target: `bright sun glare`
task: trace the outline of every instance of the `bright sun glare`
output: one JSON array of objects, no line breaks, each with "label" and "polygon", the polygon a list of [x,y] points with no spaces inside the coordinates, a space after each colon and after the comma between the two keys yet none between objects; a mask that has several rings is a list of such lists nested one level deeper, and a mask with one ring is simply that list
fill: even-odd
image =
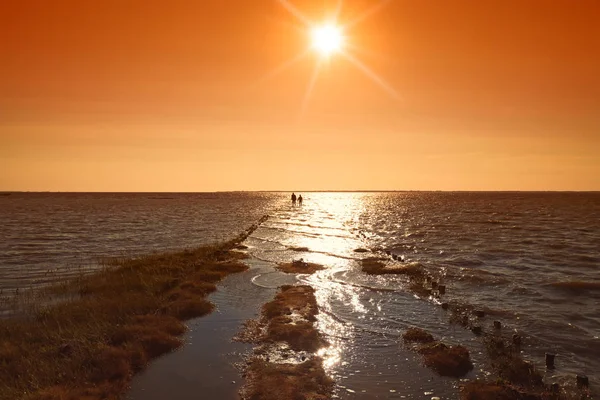
[{"label": "bright sun glare", "polygon": [[386,6],[392,0],[372,0],[370,7],[352,19],[343,21],[339,20],[345,0],[337,0],[337,7],[325,15],[327,21],[317,24],[295,7],[290,0],[277,0],[281,5],[300,21],[302,25],[299,29],[307,35],[310,46],[301,53],[283,63],[268,73],[266,77],[272,77],[291,67],[312,52],[316,52],[322,60],[316,60],[314,68],[307,85],[302,103],[300,114],[304,113],[316,83],[321,67],[328,58],[334,54],[338,55],[356,68],[395,99],[398,99],[398,95],[394,89],[372,69],[353,54],[352,50],[357,48],[356,43],[352,44],[349,39],[347,44],[346,32],[351,32],[354,27]]},{"label": "bright sun glare", "polygon": [[324,56],[328,56],[341,50],[343,45],[343,35],[340,28],[332,24],[326,24],[324,25],[314,27],[311,32],[312,41],[312,45],[314,49]]}]

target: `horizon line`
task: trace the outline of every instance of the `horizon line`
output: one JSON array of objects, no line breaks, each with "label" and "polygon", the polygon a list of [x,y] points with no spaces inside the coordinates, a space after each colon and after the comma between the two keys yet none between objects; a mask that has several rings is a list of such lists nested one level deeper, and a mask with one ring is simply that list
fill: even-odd
[{"label": "horizon line", "polygon": [[163,193],[170,194],[191,194],[214,193],[291,193],[295,192],[300,193],[402,193],[411,192],[434,193],[600,193],[600,190],[479,190],[475,189],[467,190],[413,190],[409,189],[391,190],[363,190],[359,189],[357,190],[228,190],[206,191],[62,191],[40,190],[21,190],[13,191],[9,190],[5,191],[0,190],[0,194],[102,194],[159,194]]}]

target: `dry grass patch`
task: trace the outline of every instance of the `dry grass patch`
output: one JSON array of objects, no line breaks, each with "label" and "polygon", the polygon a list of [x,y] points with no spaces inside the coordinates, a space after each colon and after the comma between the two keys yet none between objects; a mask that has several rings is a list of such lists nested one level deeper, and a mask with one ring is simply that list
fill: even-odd
[{"label": "dry grass patch", "polygon": [[421,297],[428,297],[435,293],[428,285],[426,280],[427,272],[421,264],[415,263],[393,263],[391,264],[387,262],[387,259],[376,257],[371,257],[361,260],[362,271],[371,275],[398,275],[407,276],[409,283],[408,287],[409,291]]},{"label": "dry grass patch", "polygon": [[279,270],[288,273],[296,273],[311,274],[319,270],[323,270],[325,266],[315,263],[305,262],[301,259],[299,260],[295,260],[289,263],[283,263],[278,265],[277,268]]},{"label": "dry grass patch", "polygon": [[[244,399],[278,400],[297,399],[330,399],[332,395],[333,382],[324,371],[321,359],[313,354],[319,349],[327,344],[314,326],[318,309],[313,289],[309,286],[288,286],[281,287],[274,300],[264,305],[260,321],[246,324],[247,332],[239,335],[241,340],[251,340],[260,345],[250,359],[245,372],[246,384],[241,394]],[[294,351],[312,353],[312,356],[303,356],[301,363],[283,363],[271,362],[265,356],[282,342]]]},{"label": "dry grass patch", "polygon": [[458,345],[454,346],[450,346],[435,340],[433,336],[424,330],[416,327],[411,327],[404,332],[403,339],[407,342],[423,343],[415,349],[423,356],[424,364],[442,376],[455,377],[462,377],[472,370],[474,366],[471,361],[469,352],[465,347]]},{"label": "dry grass patch", "polygon": [[292,312],[297,314],[310,321],[316,321],[315,317],[318,313],[318,308],[314,294],[314,290],[309,286],[304,285],[300,286],[285,285],[280,287],[280,291],[276,296],[274,300],[268,303],[263,306],[263,313],[267,320],[280,316],[290,315]]},{"label": "dry grass patch", "polygon": [[433,336],[429,333],[422,329],[414,327],[410,327],[412,328],[407,329],[403,335],[403,339],[407,342],[428,343],[433,342],[434,340]]},{"label": "dry grass patch", "polygon": [[459,345],[453,346],[448,346],[440,342],[435,342],[419,347],[418,352],[424,356],[424,364],[442,376],[455,377],[461,377],[465,375],[473,369],[473,365],[470,359],[469,351],[464,347]]},{"label": "dry grass patch", "polygon": [[375,275],[382,275],[389,274],[404,275],[415,278],[421,278],[425,276],[425,271],[421,264],[415,263],[406,264],[402,263],[395,263],[391,264],[385,263],[386,259],[375,257],[371,257],[361,260],[361,266],[364,273]]},{"label": "dry grass patch", "polygon": [[250,364],[246,373],[247,385],[242,394],[243,398],[249,400],[323,400],[330,399],[333,386],[333,381],[325,373],[322,367],[322,360],[316,357],[299,364],[276,364],[267,362],[261,359],[254,359]]},{"label": "dry grass patch", "polygon": [[215,289],[215,284],[230,273],[243,271],[248,267],[240,261],[247,255],[232,250],[252,232],[255,226],[230,242],[178,252],[155,254],[134,259],[114,260],[102,271],[56,286],[49,293],[70,294],[74,300],[47,307],[39,306],[36,313],[2,321],[0,347],[0,399],[118,399],[127,388],[133,373],[144,368],[148,360],[173,350],[181,345],[179,337],[187,328],[179,321],[209,313],[213,306],[204,297]]}]

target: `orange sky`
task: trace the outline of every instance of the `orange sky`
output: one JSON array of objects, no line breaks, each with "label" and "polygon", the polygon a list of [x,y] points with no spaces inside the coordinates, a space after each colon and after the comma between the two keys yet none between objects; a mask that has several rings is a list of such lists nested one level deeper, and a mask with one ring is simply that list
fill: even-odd
[{"label": "orange sky", "polygon": [[[308,31],[276,0],[84,0],[6,0],[0,4],[0,190],[113,191],[311,190],[600,190],[600,2],[596,0],[394,0],[346,33],[349,50],[399,94],[394,98],[343,57],[335,54],[323,66],[303,112],[303,99],[318,55],[311,54],[279,74],[268,74],[308,46]],[[289,0],[301,11],[317,22],[334,9],[337,0]],[[341,21],[350,21],[375,4],[375,0],[345,0]]]}]

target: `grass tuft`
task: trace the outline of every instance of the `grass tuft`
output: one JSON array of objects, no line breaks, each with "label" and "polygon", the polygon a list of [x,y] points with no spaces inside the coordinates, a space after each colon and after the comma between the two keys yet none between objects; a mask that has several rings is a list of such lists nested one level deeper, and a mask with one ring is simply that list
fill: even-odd
[{"label": "grass tuft", "polygon": [[[302,399],[320,400],[332,398],[333,382],[324,371],[321,358],[314,355],[316,351],[327,344],[314,326],[318,309],[313,289],[309,286],[283,286],[273,301],[263,305],[261,321],[245,324],[248,331],[237,336],[242,340],[255,342],[261,345],[250,359],[245,372],[246,384],[242,392],[242,398],[249,400]],[[279,343],[283,343],[293,350],[311,354],[303,357],[300,363],[284,363],[270,362],[268,358],[264,359],[264,354],[269,352],[268,346],[273,345],[275,349]]]},{"label": "grass tuft", "polygon": [[408,342],[429,343],[434,341],[433,336],[429,333],[422,329],[414,327],[410,327],[412,328],[407,329],[403,335],[403,339]]},{"label": "grass tuft", "polygon": [[473,365],[470,359],[469,351],[464,347],[459,345],[453,346],[448,346],[439,342],[435,342],[419,347],[418,352],[424,356],[424,364],[442,376],[455,377],[461,377],[465,375],[473,369]]},{"label": "grass tuft", "polygon": [[314,263],[306,262],[301,259],[299,260],[295,260],[291,262],[287,263],[282,263],[277,266],[278,270],[288,273],[294,273],[311,274],[319,270],[323,270],[325,266],[318,264]]},{"label": "grass tuft", "polygon": [[249,400],[266,400],[299,399],[322,400],[330,399],[334,381],[323,372],[321,358],[316,357],[299,364],[278,364],[270,363],[261,359],[255,359],[250,363],[246,377],[251,384],[244,390],[243,398]]}]

